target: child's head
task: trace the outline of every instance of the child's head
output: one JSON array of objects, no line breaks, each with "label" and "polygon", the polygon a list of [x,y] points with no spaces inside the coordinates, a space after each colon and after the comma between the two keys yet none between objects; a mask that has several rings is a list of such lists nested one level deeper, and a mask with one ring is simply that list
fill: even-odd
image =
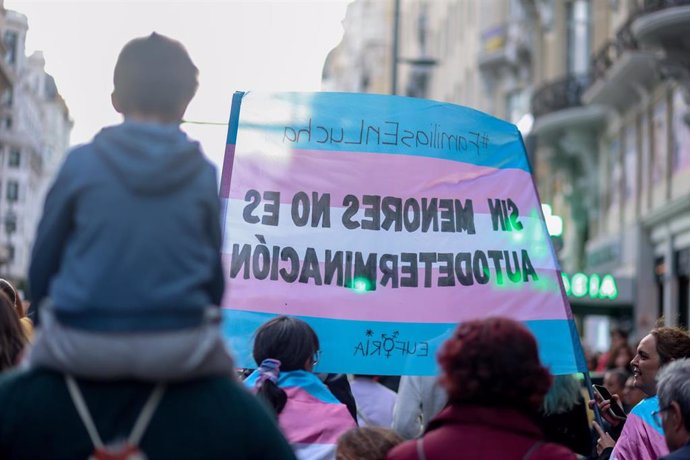
[{"label": "child's head", "polygon": [[114,90],[112,96],[113,107],[125,116],[133,116],[160,122],[179,122],[196,91],[198,84],[198,70],[181,43],[154,32],[150,36],[135,39],[126,44],[120,53],[114,71]]}]

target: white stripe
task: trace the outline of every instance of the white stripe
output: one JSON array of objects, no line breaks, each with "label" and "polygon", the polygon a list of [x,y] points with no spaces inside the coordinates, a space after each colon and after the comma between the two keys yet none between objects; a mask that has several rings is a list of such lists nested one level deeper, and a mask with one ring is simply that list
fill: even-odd
[{"label": "white stripe", "polygon": [[308,444],[296,443],[291,445],[296,456],[300,460],[330,460],[335,458],[336,444]]},{"label": "white stripe", "polygon": [[[489,214],[474,213],[475,234],[443,232],[398,232],[382,230],[378,231],[357,229],[349,230],[342,226],[343,208],[330,208],[330,228],[313,228],[309,225],[302,227],[295,225],[291,217],[291,206],[287,204],[280,204],[279,226],[247,223],[243,217],[243,211],[247,203],[239,200],[229,200],[225,220],[225,239],[222,252],[231,254],[233,244],[249,244],[254,246],[260,243],[255,235],[262,235],[268,246],[293,247],[301,256],[308,247],[314,248],[319,257],[328,249],[335,251],[359,251],[364,253],[397,254],[404,252],[447,252],[454,253],[478,250],[527,250],[534,269],[556,269],[545,225],[539,218],[523,217],[518,218],[524,227],[522,231],[493,231],[492,220]],[[364,218],[364,213],[361,209],[352,220],[360,221]],[[252,215],[261,216],[264,205],[260,205]]]}]

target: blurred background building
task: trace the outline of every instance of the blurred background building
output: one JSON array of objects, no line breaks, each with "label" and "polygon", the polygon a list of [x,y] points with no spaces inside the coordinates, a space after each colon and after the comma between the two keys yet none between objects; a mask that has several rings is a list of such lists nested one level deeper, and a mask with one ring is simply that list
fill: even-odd
[{"label": "blurred background building", "polygon": [[690,288],[690,0],[355,0],[349,7],[342,42],[330,53],[323,70],[324,90],[398,94],[439,100],[469,106],[517,124],[523,134],[542,201],[549,213],[562,218],[562,234],[553,236],[564,275],[564,283],[586,345],[601,349],[608,347],[610,326],[620,325],[638,335],[646,333],[661,316],[666,325],[688,325]]},{"label": "blurred background building", "polygon": [[0,0],[0,95],[0,276],[10,279],[20,287],[24,286],[35,229],[41,214],[44,196],[69,144],[69,136],[72,124],[67,106],[59,94],[54,79],[45,72],[45,61],[42,54],[37,52],[27,57],[24,52],[28,26],[27,18],[20,13],[6,9]]}]

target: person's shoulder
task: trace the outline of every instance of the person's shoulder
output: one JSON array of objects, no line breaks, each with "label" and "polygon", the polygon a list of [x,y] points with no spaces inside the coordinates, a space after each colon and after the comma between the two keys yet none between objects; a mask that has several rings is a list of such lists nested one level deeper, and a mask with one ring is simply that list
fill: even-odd
[{"label": "person's shoulder", "polygon": [[96,155],[94,155],[94,148],[92,143],[84,143],[76,146],[67,151],[61,166],[62,173],[73,171],[77,172],[81,171],[84,167],[93,162],[96,161]]},{"label": "person's shoulder", "polygon": [[212,398],[219,409],[224,408],[231,408],[234,413],[240,413],[244,412],[245,417],[257,412],[263,416],[265,412],[261,404],[241,383],[229,377],[222,377],[211,377],[199,380],[187,382],[183,384],[185,388],[186,392],[193,392],[198,395],[206,395]]},{"label": "person's shoulder", "polygon": [[634,406],[630,413],[644,418],[645,415],[651,413],[659,408],[659,403],[658,398],[655,394],[655,396],[646,398],[641,400],[638,404]]},{"label": "person's shoulder", "polygon": [[58,373],[43,369],[15,369],[6,372],[0,375],[0,407],[5,408],[25,397],[31,397],[32,394],[40,395],[48,389],[54,388],[56,384],[62,381],[62,376]]},{"label": "person's shoulder", "polygon": [[386,457],[387,460],[418,460],[417,441],[418,440],[414,439],[413,440],[409,440],[399,444],[389,451]]},{"label": "person's shoulder", "polygon": [[549,459],[558,460],[575,460],[577,457],[575,453],[566,447],[555,443],[544,443],[537,449],[532,457],[528,457],[534,460],[545,460]]},{"label": "person's shoulder", "polygon": [[674,451],[667,455],[660,458],[660,460],[685,460],[690,459],[690,444],[686,445],[686,446]]},{"label": "person's shoulder", "polygon": [[25,386],[31,384],[46,382],[52,383],[55,381],[62,379],[61,374],[45,369],[30,369],[16,368],[0,374],[0,391],[6,391],[16,386]]}]

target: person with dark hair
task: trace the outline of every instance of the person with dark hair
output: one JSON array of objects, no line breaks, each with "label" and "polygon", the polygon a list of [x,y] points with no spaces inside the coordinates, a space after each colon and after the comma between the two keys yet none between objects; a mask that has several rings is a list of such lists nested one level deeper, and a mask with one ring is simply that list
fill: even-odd
[{"label": "person with dark hair", "polygon": [[[625,386],[627,379],[632,376],[623,368],[613,368],[615,369],[610,369],[605,372],[603,378],[603,386],[608,390],[611,395],[615,394],[622,396],[625,389]],[[624,410],[627,414],[632,408],[626,404],[621,397],[621,402]]]},{"label": "person with dark hair", "polygon": [[611,340],[609,350],[603,353],[599,356],[596,371],[602,372],[608,369],[616,368],[615,360],[619,349],[626,348],[630,348],[628,341],[628,331],[620,327],[615,327],[610,330],[610,336]]},{"label": "person with dark hair", "polygon": [[279,425],[299,459],[334,459],[336,443],[340,435],[357,426],[345,405],[340,402],[312,370],[319,358],[319,340],[313,329],[305,322],[296,318],[285,316],[278,316],[264,323],[256,332],[253,349],[253,357],[259,367],[243,382],[260,397],[265,399],[277,414]]},{"label": "person with dark hair", "polygon": [[667,446],[672,453],[662,458],[664,460],[690,460],[690,359],[685,358],[677,360],[669,364],[659,371],[657,382],[660,409],[654,415],[663,428]]},{"label": "person with dark hair", "polygon": [[421,458],[432,460],[458,458],[459,449],[464,459],[496,458],[505,460],[520,459],[576,459],[575,454],[566,447],[546,442],[541,431],[534,421],[552,381],[551,375],[539,360],[536,340],[522,324],[508,318],[489,318],[461,324],[454,333],[442,346],[438,358],[442,373],[440,380],[448,392],[449,404],[430,422],[422,438],[408,441],[394,448],[388,455],[389,460],[415,460]]},{"label": "person with dark hair", "polygon": [[371,426],[355,428],[347,432],[340,437],[337,443],[336,454],[336,460],[385,460],[387,453],[394,447],[404,441],[402,437],[390,429],[379,427],[372,427]]},{"label": "person with dark hair", "polygon": [[190,140],[178,125],[197,88],[197,69],[182,44],[155,32],[128,42],[120,52],[114,71],[113,107],[124,116],[124,123],[100,130],[91,143],[75,148],[68,155],[48,193],[42,217],[38,227],[29,270],[29,283],[33,305],[38,306],[37,336],[28,358],[31,367],[43,366],[88,378],[110,379],[131,378],[154,381],[187,379],[207,375],[233,375],[233,365],[220,333],[220,304],[224,289],[221,248],[220,203],[214,166],[205,158],[198,143]]},{"label": "person with dark hair", "polygon": [[17,365],[21,354],[26,344],[26,338],[21,326],[19,317],[15,309],[14,303],[6,296],[4,292],[0,291],[0,373]]},{"label": "person with dark hair", "polygon": [[645,393],[634,385],[634,378],[631,374],[626,381],[621,396],[620,400],[625,411],[628,413],[640,402],[646,397]]},{"label": "person with dark hair", "polygon": [[267,408],[237,382],[225,377],[209,377],[163,385],[131,380],[105,381],[67,378],[62,374],[46,369],[21,369],[0,375],[0,458],[4,460],[111,459],[135,459],[196,460],[219,459],[248,460],[294,460],[294,455]]},{"label": "person with dark hair", "polygon": [[626,344],[616,349],[613,353],[613,359],[611,363],[606,369],[620,369],[630,373],[630,363],[634,357],[635,353],[634,349],[626,343]]},{"label": "person with dark hair", "polygon": [[27,342],[31,342],[33,335],[33,323],[26,313],[27,313],[21,298],[13,285],[5,279],[0,278],[0,291],[5,294],[13,305],[16,312],[19,318],[21,327]]},{"label": "person with dark hair", "polygon": [[545,397],[544,402],[540,411],[539,425],[543,431],[546,440],[563,445],[580,455],[587,456],[591,454],[592,448],[592,439],[587,412],[587,406],[581,391],[581,385],[578,379],[572,375],[559,375],[554,378],[551,386]]},{"label": "person with dark hair", "polygon": [[656,379],[657,374],[663,366],[675,360],[690,357],[690,335],[685,331],[676,327],[659,327],[654,329],[639,342],[636,355],[630,363],[633,371],[634,385],[648,396],[632,409],[625,421],[609,413],[610,404],[620,404],[620,397],[613,394],[613,400],[603,400],[595,394],[597,404],[602,415],[614,429],[624,423],[620,436],[613,446],[613,437],[603,435],[598,442],[598,451],[601,457],[605,457],[611,448],[610,458],[620,460],[655,460],[668,453],[662,426],[655,422],[653,414],[660,410]]}]

